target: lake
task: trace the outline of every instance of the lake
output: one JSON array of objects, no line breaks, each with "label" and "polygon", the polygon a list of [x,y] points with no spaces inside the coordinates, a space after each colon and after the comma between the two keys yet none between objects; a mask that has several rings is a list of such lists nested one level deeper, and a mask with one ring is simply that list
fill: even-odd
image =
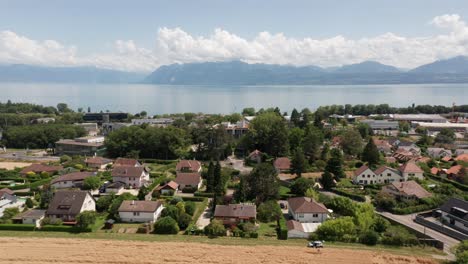
[{"label": "lake", "polygon": [[155,85],[139,84],[59,84],[29,83],[0,83],[0,101],[27,102],[45,105],[56,105],[61,102],[66,103],[75,110],[81,107],[85,110],[90,107],[92,111],[105,111],[137,113],[144,110],[151,114],[178,113],[186,112],[225,113],[239,112],[246,107],[265,108],[278,106],[282,111],[290,111],[294,108],[301,109],[307,107],[313,110],[322,105],[341,104],[379,104],[386,103],[392,106],[403,107],[413,104],[432,104],[449,106],[453,103],[459,105],[468,103],[468,84],[431,84],[409,85],[337,85],[273,86],[202,86],[198,85],[188,86]]}]

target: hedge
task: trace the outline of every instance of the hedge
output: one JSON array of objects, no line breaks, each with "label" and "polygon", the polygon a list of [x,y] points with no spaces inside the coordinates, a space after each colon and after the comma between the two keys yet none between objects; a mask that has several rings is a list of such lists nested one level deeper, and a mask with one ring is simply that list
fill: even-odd
[{"label": "hedge", "polygon": [[207,193],[199,192],[195,192],[194,195],[196,197],[203,197],[212,198],[214,195],[214,193]]},{"label": "hedge", "polygon": [[39,231],[58,232],[68,232],[73,233],[86,232],[90,232],[92,231],[91,228],[88,228],[84,230],[78,228],[74,226],[58,225],[46,225],[42,227],[40,227],[42,228],[37,230]]},{"label": "hedge", "polygon": [[4,230],[19,231],[34,231],[35,227],[36,229],[35,225],[31,224],[0,224],[0,230]]},{"label": "hedge", "polygon": [[288,238],[288,230],[286,225],[286,221],[284,217],[281,217],[277,222],[278,227],[277,228],[277,238],[280,240],[287,240]]},{"label": "hedge", "polygon": [[153,159],[141,159],[139,160],[143,163],[155,163],[167,165],[171,164],[177,161],[178,160],[169,160]]},{"label": "hedge", "polygon": [[160,199],[168,200],[172,200],[174,197],[178,197],[182,198],[183,201],[187,201],[202,202],[207,198],[205,197],[189,197],[173,196],[160,196]]},{"label": "hedge", "polygon": [[12,190],[17,190],[31,188],[36,188],[42,185],[46,184],[50,182],[52,178],[49,178],[45,179],[39,180],[29,184],[24,184],[12,186],[0,186],[0,188],[8,188]]},{"label": "hedge", "polygon": [[389,210],[392,213],[400,215],[404,215],[421,212],[422,211],[426,211],[437,208],[437,206],[433,206],[425,204],[420,204],[422,205],[411,206],[403,208],[393,208]]},{"label": "hedge", "polygon": [[435,180],[450,184],[459,189],[463,191],[468,191],[468,185],[465,185],[455,181],[445,178],[435,175],[427,173],[424,175]]},{"label": "hedge", "polygon": [[15,192],[15,195],[18,196],[32,196],[35,194],[32,192]]},{"label": "hedge", "polygon": [[333,189],[331,191],[339,195],[347,197],[356,201],[363,202],[367,201],[366,200],[365,196],[351,193],[335,188],[331,188]]}]

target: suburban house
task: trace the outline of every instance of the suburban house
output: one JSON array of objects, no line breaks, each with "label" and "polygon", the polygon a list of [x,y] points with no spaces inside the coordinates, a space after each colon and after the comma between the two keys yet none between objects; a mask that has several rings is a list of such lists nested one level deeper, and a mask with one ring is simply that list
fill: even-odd
[{"label": "suburban house", "polygon": [[458,156],[462,154],[468,154],[468,149],[456,149],[455,152],[455,156]]},{"label": "suburban house", "polygon": [[32,209],[18,215],[13,218],[12,219],[13,223],[26,224],[33,224],[37,227],[41,227],[41,222],[45,217],[46,210]]},{"label": "suburban house", "polygon": [[446,223],[448,225],[453,228],[458,230],[463,233],[468,234],[468,202],[457,198],[450,198],[447,202],[442,205],[439,209],[435,211],[436,215],[440,215],[440,216]]},{"label": "suburban house", "polygon": [[421,149],[416,145],[412,142],[402,141],[398,144],[398,149],[401,149],[412,152],[415,155],[420,155],[421,153]]},{"label": "suburban house", "polygon": [[56,146],[55,151],[57,155],[74,155],[89,156],[93,156],[100,153],[104,151],[105,147],[104,146],[104,136],[89,136],[73,139],[63,139],[56,142],[55,145]]},{"label": "suburban house", "polygon": [[320,225],[322,223],[302,223],[295,220],[287,220],[286,224],[288,231],[288,239],[293,238],[309,238],[310,234],[316,231],[316,230]]},{"label": "suburban house", "polygon": [[382,192],[389,194],[397,198],[409,200],[414,199],[420,199],[427,198],[432,196],[432,194],[426,190],[416,182],[412,180],[404,182],[394,182],[382,188]]},{"label": "suburban house", "polygon": [[226,205],[216,205],[214,214],[214,218],[223,222],[224,225],[236,225],[242,222],[251,222],[255,221],[257,212],[256,211],[256,206],[252,204],[230,204]]},{"label": "suburban house", "polygon": [[139,126],[145,124],[156,127],[166,127],[170,125],[174,122],[174,119],[170,118],[143,118],[141,119],[132,119],[131,121],[133,126],[134,125]]},{"label": "suburban house", "polygon": [[61,166],[52,166],[41,164],[31,164],[31,165],[24,168],[20,171],[20,173],[22,176],[26,176],[29,172],[32,172],[36,174],[39,174],[43,172],[46,172],[52,175],[63,169],[63,167]]},{"label": "suburban house", "polygon": [[124,191],[126,184],[122,182],[116,181],[118,182],[113,182],[109,184],[105,187],[105,193],[109,194],[113,193],[117,195],[119,195]]},{"label": "suburban house", "polygon": [[10,189],[6,188],[2,188],[1,190],[0,188],[0,200],[8,199],[9,200],[16,200],[16,196],[15,196],[13,191]]},{"label": "suburban house", "polygon": [[461,165],[455,165],[445,171],[446,176],[453,179],[454,178],[455,178],[459,175],[461,170],[462,170],[463,166]]},{"label": "suburban house", "polygon": [[114,166],[111,173],[114,182],[122,182],[126,184],[126,188],[139,188],[144,185],[150,181],[149,173],[145,167],[125,166]]},{"label": "suburban house", "polygon": [[452,152],[453,151],[442,148],[429,148],[428,147],[427,152],[430,157],[438,159],[439,158],[450,157],[452,156]]},{"label": "suburban house", "polygon": [[382,166],[377,169],[373,171],[368,167],[364,165],[355,171],[353,181],[356,184],[366,185],[369,184],[381,184],[407,181],[411,177],[415,177],[423,180],[423,172],[414,162],[410,161],[402,165],[398,170],[386,166]]},{"label": "suburban house", "polygon": [[63,190],[55,192],[46,212],[46,216],[52,219],[61,219],[64,223],[69,224],[76,224],[76,216],[80,213],[84,211],[95,211],[96,207],[94,198],[86,191]]},{"label": "suburban house", "polygon": [[120,219],[123,222],[156,222],[160,215],[164,207],[161,201],[139,201],[131,200],[133,201],[124,200],[118,210]]},{"label": "suburban house", "polygon": [[160,185],[154,189],[158,192],[162,195],[171,195],[178,191],[179,187],[179,185],[177,182],[173,181],[169,181],[169,182],[163,185]]},{"label": "suburban house", "polygon": [[290,159],[286,157],[280,157],[276,159],[273,164],[278,173],[284,172],[288,172],[290,171],[291,163]]},{"label": "suburban house", "polygon": [[0,189],[0,217],[2,217],[3,213],[6,208],[15,207],[21,207],[24,205],[24,201],[22,200],[17,199],[17,198],[13,191],[7,188],[2,188],[4,189]]},{"label": "suburban house", "polygon": [[135,159],[125,158],[117,158],[114,163],[114,166],[129,166],[138,167],[142,166],[139,161]]},{"label": "suburban house", "polygon": [[378,150],[382,153],[386,155],[390,155],[392,152],[392,148],[393,146],[386,140],[382,140],[374,138],[373,140]]},{"label": "suburban house", "polygon": [[108,165],[112,165],[112,160],[97,156],[93,156],[95,157],[87,158],[85,161],[87,167],[96,169],[101,170],[105,170]]},{"label": "suburban house", "polygon": [[235,138],[239,138],[241,137],[248,132],[249,128],[249,122],[245,120],[242,120],[235,123],[227,122],[222,122],[221,125],[222,126],[224,127],[226,132],[231,135]]},{"label": "suburban house", "polygon": [[399,170],[401,174],[405,181],[407,181],[409,177],[414,177],[422,180],[424,178],[423,174],[424,172],[415,162],[411,161],[408,162],[400,166]]},{"label": "suburban house", "polygon": [[94,172],[89,172],[85,171],[83,172],[74,172],[62,175],[52,180],[51,183],[52,186],[58,189],[67,188],[82,188],[84,179],[88,177],[94,176],[97,174]]},{"label": "suburban house", "polygon": [[466,153],[462,154],[461,154],[456,157],[455,160],[458,161],[468,162],[468,154]]},{"label": "suburban house", "polygon": [[399,129],[399,122],[397,121],[382,120],[366,119],[367,120],[362,120],[359,122],[369,125],[369,126],[375,134],[382,135],[389,135],[396,134],[391,132],[397,132]]},{"label": "suburban house", "polygon": [[202,169],[201,164],[199,161],[193,160],[181,160],[177,163],[176,167],[176,171],[179,172],[201,172]]},{"label": "suburban house", "polygon": [[288,212],[291,217],[295,220],[302,223],[321,223],[327,220],[329,211],[323,204],[316,202],[312,199],[307,197],[296,197],[288,199]]},{"label": "suburban house", "polygon": [[179,186],[179,190],[182,190],[186,188],[194,188],[198,189],[201,187],[202,183],[201,174],[198,172],[177,172],[177,175],[175,181]]},{"label": "suburban house", "polygon": [[262,152],[258,150],[256,150],[252,151],[248,156],[247,159],[254,162],[259,163],[261,163],[263,154]]}]

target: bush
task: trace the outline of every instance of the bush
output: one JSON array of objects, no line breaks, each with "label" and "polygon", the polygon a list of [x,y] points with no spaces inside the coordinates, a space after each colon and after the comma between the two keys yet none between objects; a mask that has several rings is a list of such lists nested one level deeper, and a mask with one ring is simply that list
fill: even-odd
[{"label": "bush", "polygon": [[185,212],[190,215],[193,216],[194,213],[196,209],[196,205],[195,203],[191,201],[187,201],[186,203],[185,201]]},{"label": "bush", "polygon": [[320,240],[324,240],[333,241],[354,242],[356,233],[356,227],[352,217],[344,217],[336,219],[330,220],[323,223],[317,228],[316,233]]},{"label": "bush", "polygon": [[32,231],[35,229],[35,225],[19,224],[0,224],[0,230],[4,230],[19,231]]},{"label": "bush", "polygon": [[344,196],[352,199],[359,202],[365,202],[366,200],[364,195],[360,195],[348,192],[341,189],[333,188],[332,187],[332,192],[333,192],[342,196]]},{"label": "bush", "polygon": [[212,198],[214,195],[214,193],[197,192],[196,192],[194,194],[195,197],[203,197]]},{"label": "bush", "polygon": [[60,158],[60,163],[64,163],[72,161],[72,158],[70,156],[66,155],[62,155]]},{"label": "bush", "polygon": [[62,220],[57,218],[54,219],[46,217],[44,218],[43,219],[41,223],[42,226],[49,225],[61,225],[63,224]]},{"label": "bush", "polygon": [[468,241],[464,240],[466,241],[463,241],[457,246],[455,251],[456,261],[457,264],[464,264],[468,263]]},{"label": "bush", "polygon": [[101,184],[101,181],[99,177],[95,176],[88,176],[90,177],[86,177],[83,182],[83,189],[86,190],[95,190],[99,188]]},{"label": "bush", "polygon": [[44,171],[40,173],[40,177],[43,179],[46,179],[50,177],[50,174],[47,172]]},{"label": "bush", "polygon": [[157,234],[177,234],[180,230],[178,225],[176,221],[172,218],[168,216],[159,219],[154,225],[154,232]]},{"label": "bush", "polygon": [[221,221],[214,219],[216,220],[212,220],[210,224],[205,227],[204,230],[205,234],[211,237],[224,236],[226,235],[226,230],[224,226]]},{"label": "bush", "polygon": [[260,221],[265,222],[270,222],[276,220],[278,220],[281,216],[282,218],[282,213],[281,209],[279,205],[276,201],[272,200],[271,200],[261,204],[260,205],[257,210],[257,217]]},{"label": "bush", "polygon": [[281,217],[277,222],[278,227],[277,228],[277,236],[279,240],[287,240],[288,238],[288,230],[286,225],[286,221],[284,217]]},{"label": "bush", "polygon": [[85,167],[81,164],[76,164],[75,163],[74,168],[78,170],[81,170]]},{"label": "bush", "polygon": [[176,221],[178,221],[181,214],[181,212],[177,206],[173,205],[167,205],[163,210],[161,214],[162,217],[170,217]]},{"label": "bush", "polygon": [[258,238],[258,233],[256,232],[251,232],[250,234],[250,238]]},{"label": "bush", "polygon": [[89,228],[81,229],[73,226],[55,225],[44,225],[46,226],[42,226],[41,229],[37,229],[40,231],[55,232],[68,232],[72,233],[85,232],[89,232],[93,231]]},{"label": "bush", "polygon": [[182,230],[186,229],[189,225],[192,219],[192,218],[189,214],[185,213],[182,213],[179,217],[178,221],[178,225],[181,230]]},{"label": "bush", "polygon": [[379,237],[378,233],[372,230],[369,230],[361,235],[359,239],[360,243],[362,243],[368,245],[376,245],[378,241]]},{"label": "bush", "polygon": [[197,187],[193,187],[190,186],[186,187],[182,189],[182,193],[195,193],[198,189]]},{"label": "bush", "polygon": [[26,207],[28,208],[32,208],[34,207],[34,203],[31,198],[27,198],[25,202]]},{"label": "bush", "polygon": [[184,200],[180,197],[178,196],[174,197],[170,197],[173,199],[170,200],[170,204],[173,205],[175,205],[180,202]]},{"label": "bush", "polygon": [[416,236],[410,233],[404,228],[400,226],[390,226],[384,234],[382,238],[382,243],[388,245],[400,246],[409,245],[416,245],[420,244]]},{"label": "bush", "polygon": [[84,230],[89,228],[89,226],[94,225],[96,221],[97,217],[97,213],[94,211],[83,211],[76,216],[76,220],[77,222],[76,227],[80,229],[80,230]]}]

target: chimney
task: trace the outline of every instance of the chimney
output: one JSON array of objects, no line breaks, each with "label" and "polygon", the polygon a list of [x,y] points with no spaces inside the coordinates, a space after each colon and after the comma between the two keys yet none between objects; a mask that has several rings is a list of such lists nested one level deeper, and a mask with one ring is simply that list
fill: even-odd
[{"label": "chimney", "polygon": [[135,201],[133,199],[131,202],[131,205],[135,205]]}]

